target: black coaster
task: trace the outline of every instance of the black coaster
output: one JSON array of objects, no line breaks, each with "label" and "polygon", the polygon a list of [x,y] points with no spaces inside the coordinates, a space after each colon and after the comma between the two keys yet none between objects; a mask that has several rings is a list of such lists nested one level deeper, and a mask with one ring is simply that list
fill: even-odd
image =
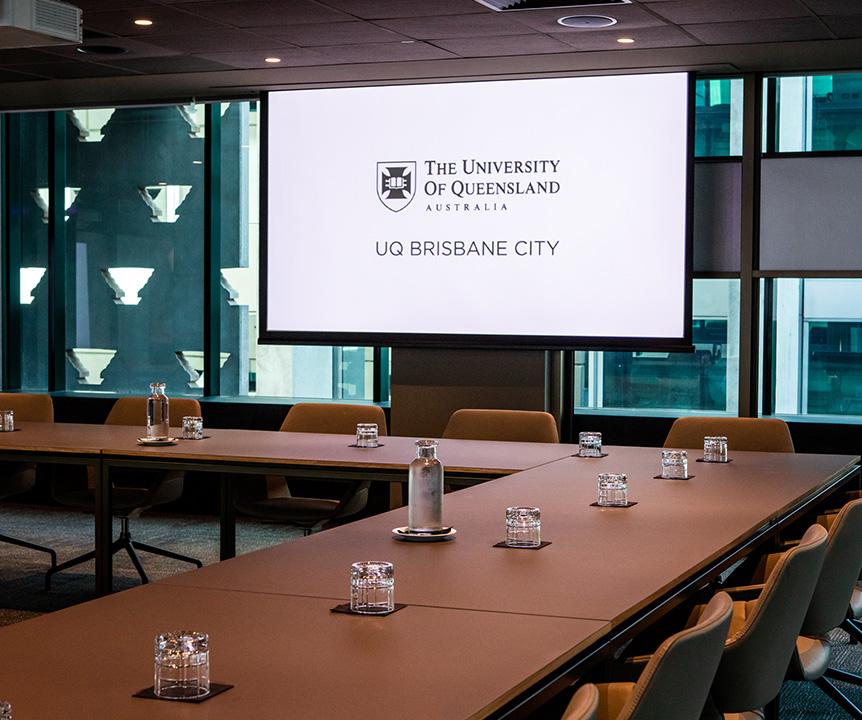
[{"label": "black coaster", "polygon": [[654,479],[658,479],[679,480],[689,480],[694,478],[696,476],[692,475],[689,475],[683,478],[664,478],[660,475],[653,476]]},{"label": "black coaster", "polygon": [[595,502],[590,504],[591,507],[599,507],[605,509],[624,509],[632,507],[638,504],[637,502],[629,502],[625,505],[616,505],[612,506],[608,505],[599,505],[598,502]]},{"label": "black coaster", "polygon": [[349,603],[342,603],[330,609],[330,612],[354,615],[365,617],[385,617],[407,607],[408,606],[405,604],[394,603],[394,608],[391,612],[383,613],[372,613],[374,614],[359,613],[352,611]]},{"label": "black coaster", "polygon": [[177,438],[178,440],[191,441],[196,441],[201,440],[208,439],[212,436],[206,435],[204,435],[200,438],[187,438],[181,437],[181,436]]},{"label": "black coaster", "polygon": [[579,454],[581,453],[576,453],[570,457],[574,457],[586,459],[596,459],[606,457],[608,456],[608,454],[604,452],[597,456],[586,456]]},{"label": "black coaster", "polygon": [[733,460],[732,458],[725,461],[708,461],[702,458],[698,458],[694,461],[701,463],[716,464],[726,464],[732,462]]},{"label": "black coaster", "polygon": [[176,699],[159,697],[155,695],[153,686],[141,690],[133,694],[131,697],[181,703],[189,703],[196,704],[201,703],[234,687],[230,684],[210,683],[210,691],[206,696],[187,699]]},{"label": "black coaster", "polygon": [[507,545],[504,541],[495,544],[491,547],[502,548],[514,550],[539,550],[551,544],[551,542],[547,541],[542,541],[539,546],[533,547],[514,547]]},{"label": "black coaster", "polygon": [[349,447],[361,449],[375,449],[380,447],[384,447],[386,445],[383,443],[378,443],[378,445],[373,447],[361,447],[355,443],[351,444],[347,446]]}]

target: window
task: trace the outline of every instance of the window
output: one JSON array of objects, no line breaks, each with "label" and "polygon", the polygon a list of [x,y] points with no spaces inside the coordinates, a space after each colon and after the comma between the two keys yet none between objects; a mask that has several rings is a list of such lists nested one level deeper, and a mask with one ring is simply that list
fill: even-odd
[{"label": "window", "polygon": [[[766,104],[764,116],[766,138],[771,130],[774,134],[774,147],[777,152],[846,151],[862,151],[862,73],[841,73],[835,74],[766,78]],[[774,93],[774,104],[769,105],[770,83]]]},{"label": "window", "polygon": [[724,79],[700,79],[696,80],[695,101],[695,157],[705,157],[738,156],[742,154],[742,127],[743,83],[741,78],[726,78]]},{"label": "window", "polygon": [[634,410],[705,411],[715,413],[736,413],[738,386],[739,281],[728,279],[699,279],[694,281],[693,302],[693,335],[694,353],[648,352],[575,352],[575,407]]},{"label": "window", "polygon": [[862,416],[862,279],[822,279],[778,278],[772,280],[772,295],[766,300],[772,302],[772,348],[765,348],[765,358],[771,358],[774,367],[773,378],[774,412],[779,415],[821,415]]}]

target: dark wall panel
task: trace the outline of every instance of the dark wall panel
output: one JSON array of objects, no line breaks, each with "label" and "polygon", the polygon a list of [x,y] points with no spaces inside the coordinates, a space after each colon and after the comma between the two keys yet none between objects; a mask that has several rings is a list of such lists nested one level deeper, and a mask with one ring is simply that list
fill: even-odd
[{"label": "dark wall panel", "polygon": [[696,163],[694,174],[694,272],[740,272],[741,195],[741,162],[716,163]]}]

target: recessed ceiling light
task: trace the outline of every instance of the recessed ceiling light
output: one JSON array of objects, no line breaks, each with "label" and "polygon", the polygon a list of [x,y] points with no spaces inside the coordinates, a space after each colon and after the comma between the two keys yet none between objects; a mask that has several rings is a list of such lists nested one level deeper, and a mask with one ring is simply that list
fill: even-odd
[{"label": "recessed ceiling light", "polygon": [[193,160],[192,163],[196,165],[202,165],[204,161],[200,160]]},{"label": "recessed ceiling light", "polygon": [[279,63],[283,60],[281,58],[272,56],[273,57],[267,57],[263,60],[267,63],[276,64],[274,63]]},{"label": "recessed ceiling light", "polygon": [[153,25],[153,21],[149,19],[140,18],[134,20],[134,24],[140,26],[148,27]]},{"label": "recessed ceiling light", "polygon": [[401,44],[413,44],[416,42],[413,40],[403,40],[402,39]]},{"label": "recessed ceiling light", "polygon": [[636,41],[632,38],[628,37],[622,37],[617,39],[617,42],[621,44],[631,44],[635,42]]},{"label": "recessed ceiling light", "polygon": [[565,27],[580,29],[596,29],[610,27],[618,23],[617,19],[609,16],[599,15],[574,15],[561,17],[556,22]]}]

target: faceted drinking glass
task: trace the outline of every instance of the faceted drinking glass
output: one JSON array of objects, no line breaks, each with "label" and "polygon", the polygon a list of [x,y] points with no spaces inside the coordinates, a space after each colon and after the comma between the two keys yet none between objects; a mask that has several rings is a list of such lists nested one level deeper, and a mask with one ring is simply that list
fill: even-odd
[{"label": "faceted drinking glass", "polygon": [[350,608],[353,612],[363,614],[382,614],[394,611],[394,567],[392,563],[383,561],[364,561],[352,563],[350,577]]},{"label": "faceted drinking glass", "polygon": [[506,509],[506,545],[510,547],[539,547],[541,543],[541,513],[539,507],[515,506]]},{"label": "faceted drinking glass", "polygon": [[200,698],[210,693],[209,672],[210,668],[208,635],[204,633],[184,630],[156,635],[154,643],[154,694],[160,698],[175,699],[183,699]]}]

